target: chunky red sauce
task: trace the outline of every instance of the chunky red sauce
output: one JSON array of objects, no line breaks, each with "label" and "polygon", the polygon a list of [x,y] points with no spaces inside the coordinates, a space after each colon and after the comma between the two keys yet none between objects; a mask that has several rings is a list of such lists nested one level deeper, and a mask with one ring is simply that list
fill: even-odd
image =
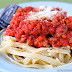
[{"label": "chunky red sauce", "polygon": [[[64,12],[64,15],[55,16],[51,21],[50,19],[46,21],[46,19],[44,18],[41,20],[25,20],[28,15],[28,14],[30,11],[34,12],[38,12],[37,8],[31,7],[24,7],[26,8],[22,8],[17,11],[15,15],[12,19],[10,23],[10,26],[7,27],[5,35],[7,36],[11,36],[16,37],[17,41],[21,43],[26,43],[26,42],[31,46],[39,48],[40,47],[51,47],[49,46],[53,47],[57,47],[68,46],[72,47],[72,16],[67,17],[66,12]],[[59,8],[55,8],[58,10],[59,10]]]}]

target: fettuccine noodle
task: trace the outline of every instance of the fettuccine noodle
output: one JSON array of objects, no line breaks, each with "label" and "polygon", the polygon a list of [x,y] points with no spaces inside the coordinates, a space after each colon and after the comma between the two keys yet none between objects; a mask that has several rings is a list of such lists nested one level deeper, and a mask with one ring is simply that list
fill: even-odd
[{"label": "fettuccine noodle", "polygon": [[53,47],[49,48],[43,48],[45,47],[41,48],[36,48],[32,47],[25,43],[22,43],[16,42],[16,38],[15,37],[7,36],[3,36],[2,38],[2,42],[0,48],[0,52],[2,52],[0,53],[5,52],[7,58],[11,60],[13,62],[19,65],[24,67],[35,68],[50,69],[54,67],[60,66],[68,64],[72,64],[72,59],[71,54],[70,47],[66,47],[56,48],[58,47],[51,48]]}]

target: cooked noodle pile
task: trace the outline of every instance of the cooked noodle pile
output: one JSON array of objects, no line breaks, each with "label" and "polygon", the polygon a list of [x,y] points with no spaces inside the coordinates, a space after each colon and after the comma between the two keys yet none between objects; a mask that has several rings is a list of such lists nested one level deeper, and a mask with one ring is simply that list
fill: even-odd
[{"label": "cooked noodle pile", "polygon": [[32,68],[36,68],[41,69],[39,68],[45,69],[49,69],[60,66],[64,66],[67,65],[72,64],[72,57],[71,53],[72,47],[72,16],[67,17],[67,12],[62,11],[62,9],[58,8],[51,7],[47,7],[43,6],[45,7],[36,7],[38,8],[32,7],[28,7],[22,8],[17,11],[14,16],[11,20],[10,25],[7,27],[6,32],[2,37],[2,41],[0,47],[0,51],[1,53],[5,53],[7,58],[9,59],[13,62],[21,66],[26,67]]},{"label": "cooked noodle pile", "polygon": [[45,47],[41,48],[35,48],[30,46],[25,43],[22,43],[16,42],[16,38],[15,37],[7,36],[3,36],[2,39],[3,40],[0,47],[0,49],[1,47],[0,52],[5,52],[6,56],[13,62],[19,65],[24,67],[35,68],[50,69],[54,67],[65,65],[69,63],[70,64],[72,64],[72,60],[71,55],[70,47],[66,47],[56,48],[57,47],[51,48],[43,48]]}]

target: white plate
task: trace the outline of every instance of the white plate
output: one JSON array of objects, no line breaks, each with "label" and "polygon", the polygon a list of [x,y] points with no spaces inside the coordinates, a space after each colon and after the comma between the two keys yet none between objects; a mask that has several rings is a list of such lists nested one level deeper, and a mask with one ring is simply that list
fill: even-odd
[{"label": "white plate", "polygon": [[[15,64],[14,64],[6,58],[4,54],[0,54],[0,72],[62,72],[63,71],[64,72],[65,69],[66,71],[67,72],[72,72],[72,65],[67,66],[63,67],[59,67],[51,69],[34,69],[21,67]],[[71,12],[72,14],[72,4],[71,4],[60,2],[46,1],[41,1],[37,2],[33,2],[18,4],[22,7],[31,6],[36,7],[45,5],[48,6],[59,7],[63,9],[63,10],[68,12],[68,16],[72,15]],[[0,33],[0,37],[1,39],[1,35]],[[2,10],[1,8],[0,13]],[[1,40],[0,39],[0,41],[1,41]],[[67,71],[67,70],[68,70],[69,71]]]}]

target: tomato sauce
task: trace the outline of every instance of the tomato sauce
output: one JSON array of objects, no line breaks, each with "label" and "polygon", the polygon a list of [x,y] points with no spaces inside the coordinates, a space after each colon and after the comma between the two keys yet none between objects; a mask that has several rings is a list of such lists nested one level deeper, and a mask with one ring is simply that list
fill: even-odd
[{"label": "tomato sauce", "polygon": [[[42,47],[61,47],[66,46],[64,47],[68,46],[72,47],[72,16],[67,17],[66,12],[64,12],[64,15],[60,15],[56,16],[51,20],[52,19],[48,19],[48,20],[44,18],[41,20],[27,20],[28,14],[30,11],[34,12],[38,12],[40,11],[36,8],[32,7],[24,7],[26,8],[22,8],[17,11],[14,16],[11,20],[10,25],[7,27],[5,35],[7,36],[11,36],[16,37],[17,41],[17,42],[24,43],[28,43],[28,45],[39,48]],[[59,10],[59,8],[55,8],[58,10]]]}]

